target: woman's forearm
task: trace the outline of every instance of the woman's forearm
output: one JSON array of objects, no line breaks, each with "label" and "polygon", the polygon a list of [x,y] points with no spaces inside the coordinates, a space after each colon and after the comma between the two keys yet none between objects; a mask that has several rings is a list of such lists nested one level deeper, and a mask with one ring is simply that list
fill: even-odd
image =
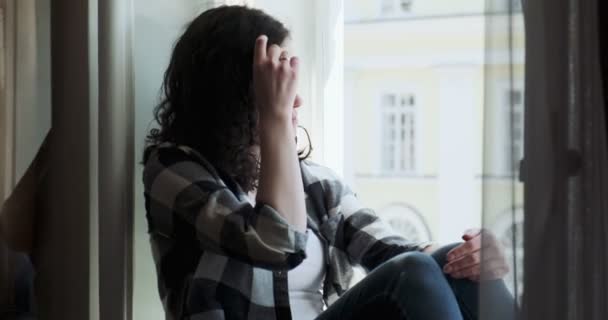
[{"label": "woman's forearm", "polygon": [[304,232],[306,228],[306,214],[303,185],[295,143],[293,137],[293,129],[288,121],[270,121],[261,124],[260,137],[260,152],[261,162],[259,184],[256,200],[269,205],[275,209],[292,225],[299,231]]}]

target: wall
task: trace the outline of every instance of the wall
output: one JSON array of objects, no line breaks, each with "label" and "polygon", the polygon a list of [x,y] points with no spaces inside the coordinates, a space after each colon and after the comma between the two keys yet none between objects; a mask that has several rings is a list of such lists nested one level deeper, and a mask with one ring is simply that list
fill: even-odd
[{"label": "wall", "polygon": [[157,289],[156,272],[151,253],[145,215],[142,179],[142,169],[141,165],[145,136],[153,124],[153,109],[158,101],[158,96],[162,81],[163,74],[168,64],[173,44],[184,29],[185,25],[203,10],[200,1],[193,0],[175,1],[153,0],[134,0],[134,37],[133,41],[135,78],[135,141],[134,208],[134,226],[133,319],[140,319],[159,320],[164,319],[164,314]]}]

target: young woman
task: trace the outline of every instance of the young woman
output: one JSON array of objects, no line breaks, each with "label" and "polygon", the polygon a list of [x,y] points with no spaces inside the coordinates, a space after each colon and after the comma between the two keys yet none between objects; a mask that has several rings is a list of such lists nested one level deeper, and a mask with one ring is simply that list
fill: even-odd
[{"label": "young woman", "polygon": [[[487,274],[480,274],[481,231],[471,231],[464,235],[465,244],[442,248],[411,242],[395,234],[369,209],[361,205],[350,189],[330,170],[303,159],[296,149],[297,110],[303,102],[296,92],[300,62],[287,48],[290,33],[281,23],[259,10],[236,6],[226,6],[204,12],[191,23],[176,44],[164,79],[163,98],[155,112],[160,128],[150,131],[144,157],[144,179],[147,216],[158,277],[159,291],[168,319],[368,319],[377,316],[387,319],[429,320],[476,319],[478,279],[499,279],[507,272],[506,262],[492,236],[485,237]],[[503,301],[504,311],[492,319],[511,319],[514,302],[500,279],[490,284],[490,293]],[[352,289],[349,285],[353,265],[361,265],[370,273]]]}]

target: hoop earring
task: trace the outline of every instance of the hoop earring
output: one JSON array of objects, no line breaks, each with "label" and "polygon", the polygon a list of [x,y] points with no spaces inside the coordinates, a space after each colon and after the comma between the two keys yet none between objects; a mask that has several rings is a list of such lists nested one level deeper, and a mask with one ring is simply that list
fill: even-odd
[{"label": "hoop earring", "polygon": [[[313,150],[313,148],[310,136],[308,131],[305,127],[298,125],[298,129],[301,129],[305,132],[306,138],[308,142],[307,146],[300,150],[298,152],[299,159],[300,161],[305,160],[310,156]],[[297,134],[296,136],[296,143],[298,143]]]}]

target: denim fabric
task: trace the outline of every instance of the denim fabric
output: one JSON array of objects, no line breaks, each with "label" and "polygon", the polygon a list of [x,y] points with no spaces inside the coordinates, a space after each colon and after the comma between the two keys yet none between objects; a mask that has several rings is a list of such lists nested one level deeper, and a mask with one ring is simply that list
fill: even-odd
[{"label": "denim fabric", "polygon": [[[455,279],[443,273],[442,269],[446,261],[446,253],[457,244],[439,248],[433,255],[417,252],[409,252],[398,255],[378,267],[370,273],[360,282],[350,289],[318,317],[317,320],[386,319],[429,320],[479,320],[479,284],[465,279]],[[488,295],[493,302],[492,320],[515,320],[515,302],[502,280],[484,283],[484,294]]]}]

